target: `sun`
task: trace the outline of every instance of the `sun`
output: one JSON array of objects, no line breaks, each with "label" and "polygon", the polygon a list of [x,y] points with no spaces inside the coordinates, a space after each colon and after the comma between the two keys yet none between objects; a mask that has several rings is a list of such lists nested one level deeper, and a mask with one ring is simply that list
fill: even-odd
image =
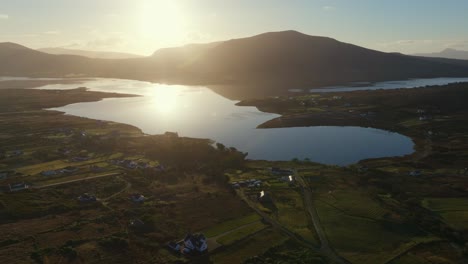
[{"label": "sun", "polygon": [[181,40],[184,35],[184,30],[185,18],[180,8],[175,1],[165,0],[145,0],[141,6],[140,17],[140,32],[143,36],[160,40],[166,42],[173,42]]},{"label": "sun", "polygon": [[152,94],[154,110],[161,114],[166,115],[170,115],[174,113],[178,108],[179,104],[178,100],[179,96],[177,89],[172,89],[174,88],[167,86],[162,87],[158,87],[154,89]]}]

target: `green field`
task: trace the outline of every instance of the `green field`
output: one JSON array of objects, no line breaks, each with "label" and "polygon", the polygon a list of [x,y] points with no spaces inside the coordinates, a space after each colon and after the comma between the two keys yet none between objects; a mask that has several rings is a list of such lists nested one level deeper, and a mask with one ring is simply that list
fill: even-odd
[{"label": "green field", "polygon": [[238,243],[234,244],[222,251],[211,256],[211,260],[215,263],[241,263],[247,259],[254,256],[261,254],[270,248],[274,246],[282,244],[287,238],[281,234],[271,229],[267,229],[258,233],[242,243]]},{"label": "green field", "polygon": [[267,227],[266,225],[259,221],[247,225],[245,226],[228,233],[225,235],[217,239],[217,242],[223,245],[229,245],[233,244],[233,243],[245,238],[248,236],[253,234]]},{"label": "green field", "polygon": [[[315,202],[320,219],[329,240],[335,249],[343,256],[354,263],[384,263],[418,244],[417,243],[434,240],[436,238],[426,235],[415,227],[386,221],[380,220],[383,210],[371,204],[366,212],[363,205],[357,206],[351,202],[347,203],[343,202],[339,203],[339,208],[319,200]],[[363,217],[357,214],[362,213]]]},{"label": "green field", "polygon": [[352,191],[348,190],[344,191],[340,190],[336,190],[329,193],[320,195],[319,200],[329,205],[334,207],[339,210],[348,215],[378,220],[383,218],[383,217],[388,211],[381,207],[378,202],[372,199],[363,192]]},{"label": "green field", "polygon": [[224,222],[209,228],[209,229],[203,231],[204,235],[208,237],[213,237],[219,235],[237,228],[257,221],[260,220],[260,216],[255,213],[253,213],[246,216],[227,221]]},{"label": "green field", "polygon": [[312,243],[319,244],[309,215],[304,206],[302,195],[298,192],[292,189],[275,189],[272,191],[277,210],[275,213],[276,219],[289,230],[295,233],[303,238],[303,239]]},{"label": "green field", "polygon": [[441,216],[449,225],[456,229],[464,230],[468,229],[468,198],[427,198],[422,201],[422,205],[426,208],[435,212]]}]

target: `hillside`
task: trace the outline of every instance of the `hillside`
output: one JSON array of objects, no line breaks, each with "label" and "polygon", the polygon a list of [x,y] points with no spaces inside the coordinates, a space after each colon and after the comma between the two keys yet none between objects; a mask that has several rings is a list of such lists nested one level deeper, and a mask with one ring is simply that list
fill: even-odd
[{"label": "hillside", "polygon": [[468,66],[464,61],[431,59],[376,51],[345,43],[329,38],[306,35],[295,31],[278,32],[266,33],[251,37],[206,44],[195,44],[158,50],[152,56],[139,58],[121,59],[101,59],[70,55],[51,55],[11,43],[0,43],[0,60],[8,63],[0,64],[0,75],[23,76],[37,76],[48,77],[77,75],[136,79],[170,83],[212,85],[230,85],[243,86],[247,85],[264,86],[267,90],[274,86],[283,87],[294,85],[320,86],[346,83],[357,81],[378,81],[412,78],[448,77],[468,77]]},{"label": "hillside", "polygon": [[213,48],[200,59],[192,64],[192,70],[196,70],[208,79],[216,76],[221,83],[251,83],[278,83],[320,85],[343,83],[355,81],[370,81],[443,76],[468,76],[468,68],[446,62],[429,61],[406,55],[380,52],[337,41],[331,38],[311,36],[294,31],[281,32],[267,33],[248,38],[230,40],[222,43]]},{"label": "hillside", "polygon": [[92,51],[88,50],[71,49],[63,48],[40,48],[42,49],[38,49],[38,51],[50,54],[59,55],[75,55],[87,57],[91,58],[112,59],[118,59],[137,58],[142,57],[144,56],[129,53],[113,52]]}]

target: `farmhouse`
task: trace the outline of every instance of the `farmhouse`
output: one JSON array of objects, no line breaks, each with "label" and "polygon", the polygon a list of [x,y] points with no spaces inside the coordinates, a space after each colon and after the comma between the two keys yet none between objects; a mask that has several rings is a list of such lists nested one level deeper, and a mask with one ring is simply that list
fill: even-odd
[{"label": "farmhouse", "polygon": [[206,238],[203,234],[187,234],[185,238],[184,239],[184,246],[183,253],[186,254],[194,254],[206,252],[208,248]]},{"label": "farmhouse", "polygon": [[281,169],[276,167],[272,167],[271,169],[271,173],[274,175],[288,175],[293,174],[293,171],[288,169]]},{"label": "farmhouse", "polygon": [[84,194],[78,197],[78,201],[83,202],[95,202],[97,200],[95,196],[89,195],[88,193],[84,193]]},{"label": "farmhouse", "polygon": [[135,203],[143,203],[146,199],[143,195],[139,194],[132,194],[130,197],[131,201]]},{"label": "farmhouse", "polygon": [[79,170],[77,167],[69,166],[67,167],[66,167],[60,170],[60,172],[65,173],[71,173],[75,172]]},{"label": "farmhouse", "polygon": [[17,184],[10,184],[8,185],[9,187],[10,192],[13,192],[22,190],[29,189],[29,185],[28,185],[24,183],[19,183]]},{"label": "farmhouse", "polygon": [[40,174],[43,176],[53,176],[58,174],[57,171],[53,170],[45,170],[47,171],[42,171]]},{"label": "farmhouse", "polygon": [[412,176],[421,176],[422,174],[423,173],[419,170],[416,170],[409,172],[409,175]]}]

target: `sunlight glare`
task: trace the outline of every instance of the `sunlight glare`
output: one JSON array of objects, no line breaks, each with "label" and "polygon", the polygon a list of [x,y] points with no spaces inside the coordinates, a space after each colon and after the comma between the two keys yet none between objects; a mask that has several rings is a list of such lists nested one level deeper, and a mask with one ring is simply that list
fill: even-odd
[{"label": "sunlight glare", "polygon": [[143,36],[154,38],[167,42],[180,41],[184,36],[184,17],[179,6],[174,1],[164,0],[145,0],[141,6],[140,16],[140,31]]},{"label": "sunlight glare", "polygon": [[155,108],[156,111],[163,114],[170,114],[174,112],[177,108],[178,106],[178,97],[179,95],[176,89],[171,89],[171,87],[161,87],[156,89],[152,97],[153,97],[153,104]]}]

